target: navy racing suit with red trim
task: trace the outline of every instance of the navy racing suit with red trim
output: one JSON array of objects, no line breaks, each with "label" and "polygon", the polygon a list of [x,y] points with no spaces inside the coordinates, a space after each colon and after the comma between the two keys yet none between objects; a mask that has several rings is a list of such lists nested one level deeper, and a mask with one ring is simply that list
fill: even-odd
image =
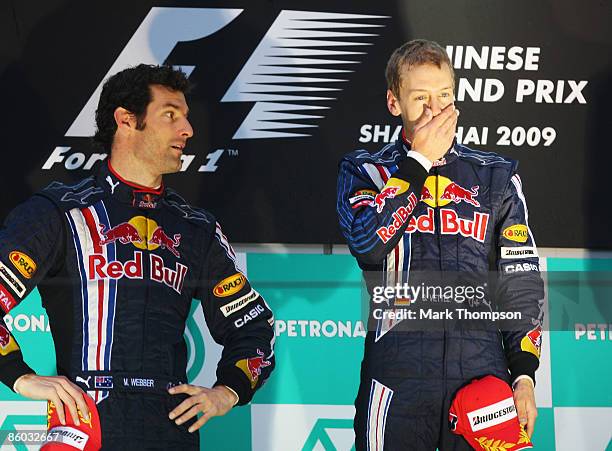
[{"label": "navy racing suit with red trim", "polygon": [[[410,276],[426,271],[442,274],[493,274],[494,282],[482,300],[458,305],[458,298],[450,298],[448,307],[463,307],[472,311],[519,312],[520,319],[507,328],[486,321],[487,328],[470,327],[449,316],[435,328],[404,329],[410,317],[373,315],[374,309],[382,304],[371,301],[369,323],[356,406],[355,429],[357,450],[470,450],[469,444],[448,429],[448,408],[456,390],[475,377],[493,374],[509,382],[527,376],[534,380],[540,354],[543,289],[536,246],[528,223],[528,214],[520,178],[516,173],[517,163],[492,153],[476,151],[456,143],[432,168],[422,162],[422,155],[415,155],[405,140],[401,139],[374,154],[359,150],[344,157],[339,168],[337,209],[342,232],[364,275],[371,299],[378,284],[383,288],[411,283]],[[408,305],[419,314],[425,303],[419,298],[413,304],[400,297],[391,300],[391,308],[402,309]]]},{"label": "navy racing suit with red trim", "polygon": [[[152,190],[125,182],[104,162],[97,174],[71,186],[55,182],[12,211],[0,232],[0,306],[4,317],[37,286],[48,315],[56,351],[57,373],[68,377],[95,398],[100,413],[104,449],[199,449],[199,434],[191,434],[186,430],[194,420],[178,426],[167,416],[187,395],[168,395],[168,387],[187,382],[187,349],[184,333],[193,298],[200,300],[211,337],[224,348],[217,369],[217,382],[235,391],[241,405],[247,404],[274,368],[273,341],[273,315],[266,303],[238,268],[235,254],[212,214],[191,206],[171,189]],[[0,319],[0,380],[12,389],[18,377],[34,371],[24,362],[20,347],[4,321]]]}]

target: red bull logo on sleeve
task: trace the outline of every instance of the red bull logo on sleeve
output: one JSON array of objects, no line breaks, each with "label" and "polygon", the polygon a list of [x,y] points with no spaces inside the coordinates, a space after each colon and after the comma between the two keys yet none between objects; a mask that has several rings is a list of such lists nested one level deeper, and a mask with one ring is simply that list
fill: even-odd
[{"label": "red bull logo on sleeve", "polygon": [[390,198],[394,198],[399,190],[399,187],[390,186],[392,187],[386,187],[379,193],[375,196],[374,203],[377,209],[377,213],[381,213],[385,205],[386,199]]},{"label": "red bull logo on sleeve", "polygon": [[[475,207],[480,207],[480,203],[476,200],[479,190],[479,185],[473,186],[468,190],[457,183],[444,176],[429,176],[426,180],[421,193],[421,200],[431,207],[439,207],[448,205],[452,202],[457,203],[465,202]],[[434,197],[437,193],[438,198]]]},{"label": "red bull logo on sleeve", "polygon": [[158,248],[164,249],[172,253],[175,257],[180,258],[180,254],[178,250],[181,238],[181,234],[168,235],[161,226],[159,226],[155,220],[142,216],[136,216],[127,221],[110,228],[108,228],[104,225],[100,225],[100,245],[104,245],[116,242],[126,245],[131,244],[139,249],[146,250],[154,250]]},{"label": "red bull logo on sleeve", "polygon": [[391,224],[382,227],[377,230],[377,234],[383,243],[385,243],[395,236],[411,215],[418,202],[415,194],[411,192],[408,198],[408,204],[399,208],[393,213],[392,218],[393,220]]},{"label": "red bull logo on sleeve", "polygon": [[0,355],[5,356],[15,351],[20,350],[17,344],[6,327],[0,323]]},{"label": "red bull logo on sleeve", "polygon": [[405,193],[409,188],[410,184],[403,180],[395,178],[390,178],[385,186],[375,197],[373,202],[370,206],[376,206],[377,210],[377,213],[381,213],[385,205],[386,199],[390,199],[394,198],[399,195]]},{"label": "red bull logo on sleeve", "polygon": [[258,357],[255,357],[247,359],[243,359],[237,362],[236,366],[242,370],[249,379],[251,383],[251,388],[254,389],[257,384],[262,368],[270,366],[272,363],[264,358],[264,353],[258,349],[257,350]]},{"label": "red bull logo on sleeve", "polygon": [[529,352],[540,358],[542,339],[542,328],[539,326],[529,331],[521,341],[521,349],[524,351]]}]

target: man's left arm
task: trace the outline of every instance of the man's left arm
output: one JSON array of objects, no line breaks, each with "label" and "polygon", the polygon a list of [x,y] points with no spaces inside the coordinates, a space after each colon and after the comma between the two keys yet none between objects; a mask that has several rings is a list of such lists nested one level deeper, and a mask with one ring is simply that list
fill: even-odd
[{"label": "man's left arm", "polygon": [[203,271],[194,297],[201,300],[206,321],[214,340],[223,346],[222,355],[217,368],[217,380],[212,389],[187,384],[171,389],[170,394],[185,393],[192,395],[172,412],[170,418],[181,424],[199,413],[203,413],[202,417],[189,428],[190,432],[197,430],[211,417],[225,414],[235,405],[244,405],[250,402],[254,394],[264,383],[271,373],[275,365],[274,350],[273,314],[266,302],[252,286],[236,265],[235,253],[218,224],[206,253],[203,264]]},{"label": "man's left arm", "polygon": [[496,225],[498,285],[496,298],[500,311],[520,313],[520,319],[503,322],[501,327],[505,351],[511,376],[515,402],[520,423],[526,427],[529,435],[533,433],[537,412],[534,393],[535,381],[535,373],[539,365],[539,361],[542,337],[544,286],[539,270],[539,260],[535,241],[528,222],[529,215],[520,177],[515,173],[511,178],[503,198],[501,211]]}]

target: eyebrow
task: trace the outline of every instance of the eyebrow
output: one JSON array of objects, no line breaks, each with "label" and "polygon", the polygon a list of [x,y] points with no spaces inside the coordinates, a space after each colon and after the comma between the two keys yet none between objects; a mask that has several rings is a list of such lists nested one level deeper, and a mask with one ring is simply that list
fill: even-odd
[{"label": "eyebrow", "polygon": [[[425,89],[415,88],[417,89],[413,89],[409,90],[409,93],[416,92],[416,91],[421,92],[429,92],[429,90]],[[448,86],[443,88],[442,88],[437,91],[441,91],[446,90],[448,89],[452,89],[454,87],[450,86]]]},{"label": "eyebrow", "polygon": [[[179,111],[181,111],[181,107],[180,106],[176,104],[171,102],[166,102],[162,107],[162,109],[169,108],[167,107],[173,108]],[[189,113],[189,109],[187,107],[185,114],[186,115],[190,114]]]}]

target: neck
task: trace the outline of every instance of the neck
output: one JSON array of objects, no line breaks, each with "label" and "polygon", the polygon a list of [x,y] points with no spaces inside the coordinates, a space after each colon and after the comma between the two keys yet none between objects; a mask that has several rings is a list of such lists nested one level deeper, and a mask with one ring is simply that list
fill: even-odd
[{"label": "neck", "polygon": [[126,155],[119,152],[111,152],[110,164],[114,172],[118,174],[124,180],[134,184],[140,185],[144,187],[155,189],[161,186],[162,182],[162,174],[154,174],[147,170],[142,163],[142,162],[135,159],[130,155]]}]

